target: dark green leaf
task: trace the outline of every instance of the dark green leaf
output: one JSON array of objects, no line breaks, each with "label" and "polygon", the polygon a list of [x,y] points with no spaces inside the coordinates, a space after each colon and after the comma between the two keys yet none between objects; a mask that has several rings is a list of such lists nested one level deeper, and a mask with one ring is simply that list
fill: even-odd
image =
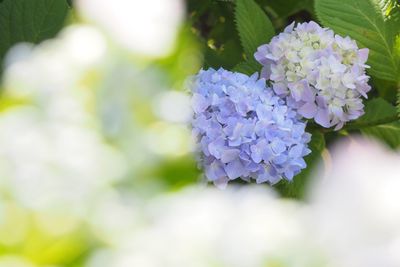
[{"label": "dark green leaf", "polygon": [[236,3],[235,13],[235,17],[237,28],[242,45],[245,53],[248,59],[252,58],[258,47],[262,44],[268,43],[275,34],[273,26],[271,22],[263,10],[252,0],[237,0]]},{"label": "dark green leaf", "polygon": [[233,40],[229,40],[219,49],[212,49],[209,47],[206,48],[205,59],[204,57],[205,63],[205,67],[212,67],[216,69],[222,67],[226,69],[232,69],[236,64],[242,60],[241,55],[242,51],[239,44]]},{"label": "dark green leaf", "polygon": [[53,37],[62,27],[68,11],[68,6],[66,0],[4,0],[0,5],[0,60],[3,60],[4,55],[10,47],[17,43],[22,42],[38,43],[46,39]]},{"label": "dark green leaf", "polygon": [[397,112],[400,116],[400,89],[398,89],[397,92]]},{"label": "dark green leaf", "polygon": [[233,71],[240,72],[249,75],[251,75],[255,73],[260,71],[260,67],[259,63],[254,60],[255,59],[250,59],[250,60],[242,62],[236,65],[233,69]]},{"label": "dark green leaf", "polygon": [[396,97],[397,83],[393,81],[383,80],[376,77],[373,77],[370,83],[374,89],[374,90],[370,92],[370,96],[374,94],[378,95],[387,101],[391,103],[393,103],[396,101]]},{"label": "dark green leaf", "polygon": [[280,1],[272,0],[263,0],[265,1],[261,1],[266,4],[274,12],[276,17],[282,18],[286,18],[302,10],[306,10],[311,11],[313,10],[313,0],[286,0],[284,4]]}]

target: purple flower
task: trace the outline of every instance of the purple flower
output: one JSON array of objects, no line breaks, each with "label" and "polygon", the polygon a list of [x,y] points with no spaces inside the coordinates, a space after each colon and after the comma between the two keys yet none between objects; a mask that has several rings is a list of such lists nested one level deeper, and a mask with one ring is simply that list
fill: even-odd
[{"label": "purple flower", "polygon": [[300,23],[295,27],[294,23],[288,26],[283,32],[273,38],[269,44],[261,45],[254,55],[257,61],[263,65],[261,76],[272,81],[272,87],[277,95],[283,98],[305,118],[312,119],[317,123],[327,128],[334,126],[339,130],[346,122],[359,118],[363,113],[363,106],[361,97],[367,98],[366,94],[370,89],[368,82],[369,78],[364,71],[370,66],[365,65],[368,57],[368,49],[358,49],[356,42],[348,37],[344,38],[333,33],[330,29],[320,27],[315,21],[307,23]]},{"label": "purple flower", "polygon": [[307,165],[302,158],[310,152],[306,144],[310,141],[311,134],[305,132],[305,123],[299,120],[300,116],[293,110],[285,105],[284,101],[274,94],[273,89],[266,87],[265,79],[258,79],[257,74],[250,77],[244,74],[227,71],[221,68],[217,71],[213,69],[203,70],[194,78],[192,88],[192,101],[194,116],[192,123],[193,133],[197,140],[200,153],[200,165],[204,168],[207,179],[218,186],[226,186],[228,181],[240,178],[247,181],[254,178],[257,183],[268,182],[272,184],[276,183],[282,179],[290,180]]}]

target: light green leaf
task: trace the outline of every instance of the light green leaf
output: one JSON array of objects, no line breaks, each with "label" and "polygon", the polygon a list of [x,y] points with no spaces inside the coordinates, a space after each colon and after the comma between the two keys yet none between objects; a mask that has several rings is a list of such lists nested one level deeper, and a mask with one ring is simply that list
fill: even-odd
[{"label": "light green leaf", "polygon": [[294,177],[293,181],[289,182],[285,180],[280,181],[276,186],[277,190],[285,197],[296,198],[302,198],[304,195],[308,185],[308,183],[315,168],[322,159],[321,153],[325,148],[325,140],[324,135],[320,132],[316,131],[312,133],[312,138],[309,144],[309,148],[312,150],[311,154],[307,155],[305,158],[307,165],[306,169],[303,169],[299,174]]},{"label": "light green leaf", "polygon": [[25,42],[38,43],[46,39],[53,37],[62,27],[68,11],[68,6],[66,0],[5,0],[0,3],[0,60],[2,61],[3,58],[8,49],[15,44],[21,42]]},{"label": "light green leaf", "polygon": [[254,0],[237,0],[236,3],[235,13],[235,17],[237,28],[242,45],[247,58],[248,59],[252,59],[254,54],[259,46],[262,44],[268,43],[275,34],[273,26],[271,22],[263,10],[257,4]]},{"label": "light green leaf", "polygon": [[396,148],[400,146],[400,120],[397,116],[396,108],[386,101],[380,98],[375,98],[366,103],[365,113],[353,126],[361,126],[360,131],[365,135],[374,137],[379,139],[387,144],[392,148]]},{"label": "light green leaf", "polygon": [[400,80],[400,69],[399,60],[396,55],[395,46],[395,36],[399,33],[400,27],[399,20],[400,12],[395,0],[315,0],[315,7],[317,16],[324,26],[329,27],[342,36],[349,36],[356,40],[359,45],[370,49],[368,63],[372,68],[368,70],[371,75],[381,79],[396,81]]}]

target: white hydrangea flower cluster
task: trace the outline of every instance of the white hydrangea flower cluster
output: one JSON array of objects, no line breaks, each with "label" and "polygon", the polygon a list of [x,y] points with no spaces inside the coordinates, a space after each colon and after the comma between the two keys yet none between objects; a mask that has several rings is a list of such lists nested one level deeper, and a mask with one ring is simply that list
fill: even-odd
[{"label": "white hydrangea flower cluster", "polygon": [[263,66],[262,77],[271,80],[275,92],[280,96],[286,98],[287,104],[295,107],[301,115],[308,119],[314,118],[315,122],[327,128],[334,126],[338,129],[342,128],[345,123],[360,117],[363,113],[363,105],[361,97],[367,98],[366,93],[371,89],[367,82],[369,78],[364,70],[370,66],[365,65],[369,52],[367,48],[359,49],[355,41],[348,37],[343,38],[327,28],[323,28],[313,21],[307,23],[291,24],[280,34],[272,39],[270,43],[260,46],[254,56]]}]

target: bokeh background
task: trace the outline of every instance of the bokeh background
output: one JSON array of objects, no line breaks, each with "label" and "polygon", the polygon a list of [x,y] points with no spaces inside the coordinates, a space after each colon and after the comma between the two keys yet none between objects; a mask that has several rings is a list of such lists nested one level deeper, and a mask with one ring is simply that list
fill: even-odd
[{"label": "bokeh background", "polygon": [[[208,185],[197,166],[195,149],[190,130],[191,109],[188,79],[203,67],[231,69],[245,58],[235,26],[234,2],[209,0],[116,0],[112,1],[100,0],[2,0],[0,4],[0,58],[3,63],[1,68],[0,103],[0,267],[75,267],[262,266],[266,267],[295,266],[375,266],[400,266],[400,157],[395,148],[345,133],[345,141],[337,143],[338,135],[327,135],[324,141],[317,133],[311,146],[322,152],[310,165],[306,173],[311,182],[293,194],[285,183],[273,188],[267,185],[232,184],[223,192]],[[288,1],[260,0],[259,4],[270,17],[277,31],[292,21],[308,21],[315,18],[311,0]]]}]

